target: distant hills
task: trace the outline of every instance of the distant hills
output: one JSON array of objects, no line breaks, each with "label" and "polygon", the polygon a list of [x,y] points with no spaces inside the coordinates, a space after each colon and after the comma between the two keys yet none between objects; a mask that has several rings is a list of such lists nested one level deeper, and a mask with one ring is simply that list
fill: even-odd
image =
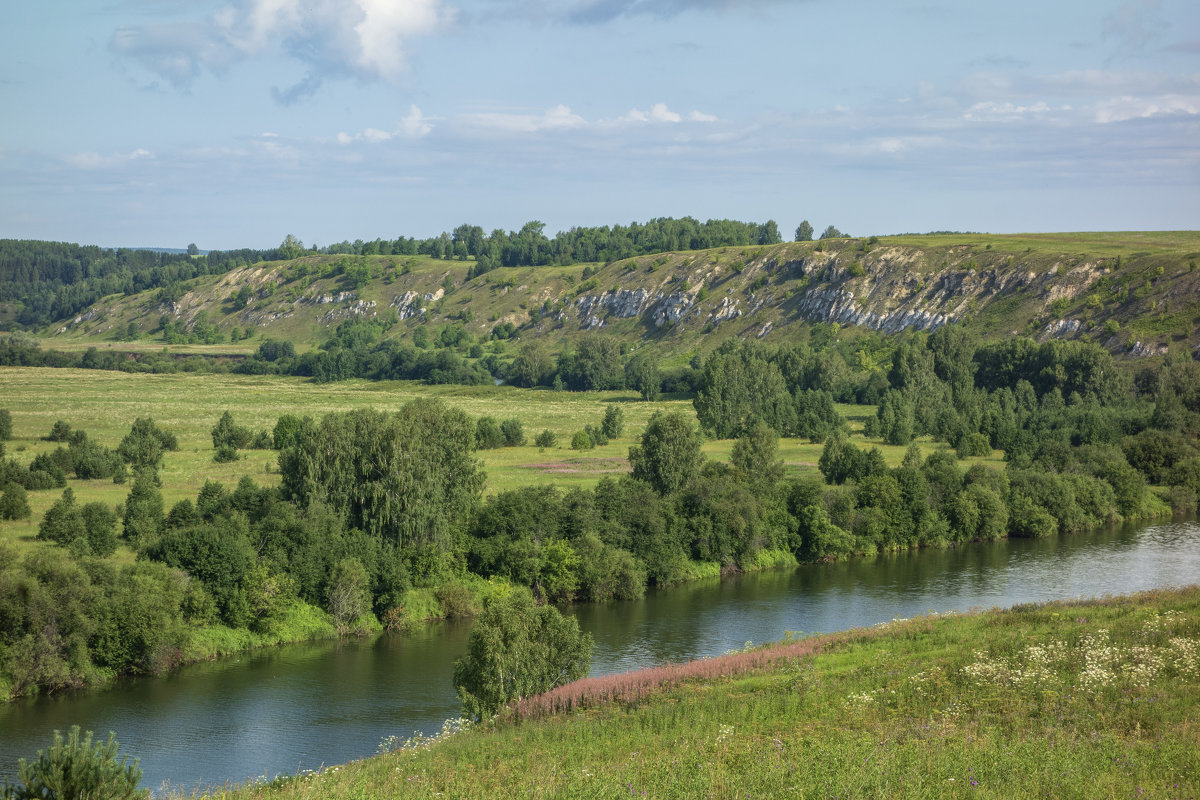
[{"label": "distant hills", "polygon": [[798,326],[819,322],[891,332],[960,323],[989,338],[1022,334],[1036,339],[1079,338],[1097,341],[1115,353],[1142,356],[1164,353],[1169,346],[1196,348],[1200,343],[1200,231],[1030,234],[1024,235],[940,234],[858,238],[683,250],[568,266],[495,267],[480,275],[473,257],[447,259],[418,255],[305,255],[287,260],[262,261],[144,291],[107,295],[79,313],[43,328],[46,344],[117,340],[133,334],[152,342],[165,319],[186,330],[198,321],[223,333],[291,340],[300,348],[317,345],[339,322],[356,317],[396,318],[387,335],[410,336],[415,327],[460,325],[475,337],[539,337],[551,344],[567,343],[585,331],[605,331],[636,347],[650,343],[666,357],[706,351],[730,336],[774,342],[788,339]]}]

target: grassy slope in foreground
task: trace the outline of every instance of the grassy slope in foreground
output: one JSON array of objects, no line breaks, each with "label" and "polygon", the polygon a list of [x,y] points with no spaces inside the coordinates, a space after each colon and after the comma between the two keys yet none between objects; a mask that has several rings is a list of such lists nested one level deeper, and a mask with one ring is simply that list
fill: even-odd
[{"label": "grassy slope in foreground", "polygon": [[1102,797],[1187,798],[1200,792],[1200,587],[1084,602],[1064,602],[967,615],[920,618],[813,639],[817,653],[739,676],[680,683],[632,703],[615,703],[522,723],[501,722],[314,774],[215,793],[222,798],[563,797]]}]

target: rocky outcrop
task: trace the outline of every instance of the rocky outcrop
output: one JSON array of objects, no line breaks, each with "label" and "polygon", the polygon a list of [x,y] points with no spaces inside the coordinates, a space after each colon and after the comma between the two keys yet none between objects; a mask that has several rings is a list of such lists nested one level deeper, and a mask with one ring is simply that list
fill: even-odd
[{"label": "rocky outcrop", "polygon": [[850,291],[839,288],[818,288],[805,293],[796,306],[800,314],[811,321],[833,322],[860,325],[887,333],[894,333],[909,328],[931,330],[955,320],[953,315],[925,310],[917,307],[901,308],[882,314],[864,308]]},{"label": "rocky outcrop", "polygon": [[332,309],[321,316],[318,320],[323,324],[327,325],[356,316],[375,316],[376,301],[360,300],[344,308]]},{"label": "rocky outcrop", "polygon": [[1050,338],[1068,338],[1076,335],[1082,330],[1082,324],[1080,320],[1070,319],[1059,319],[1051,322],[1043,329],[1041,338],[1044,340]]}]

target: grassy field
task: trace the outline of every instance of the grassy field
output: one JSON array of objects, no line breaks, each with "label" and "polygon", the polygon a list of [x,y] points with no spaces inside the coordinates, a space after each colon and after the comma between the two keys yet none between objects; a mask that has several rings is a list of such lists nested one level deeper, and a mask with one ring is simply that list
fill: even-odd
[{"label": "grassy field", "polygon": [[[373,382],[360,380],[317,385],[300,378],[217,374],[130,374],[110,371],[37,368],[0,368],[0,385],[5,386],[2,406],[12,412],[14,436],[6,445],[8,455],[26,464],[37,454],[60,446],[42,439],[59,418],[104,445],[115,449],[135,418],[148,416],[179,437],[180,449],[165,456],[161,472],[166,508],[185,498],[194,499],[206,480],[224,481],[231,489],[244,474],[265,486],[279,483],[275,451],[249,450],[239,462],[215,464],[210,431],[225,410],[231,411],[237,424],[270,431],[278,417],[287,413],[320,417],[328,413],[363,408],[394,410],[415,397],[435,397],[474,416],[521,419],[530,445],[478,452],[487,474],[488,494],[527,485],[593,486],[605,475],[618,476],[628,471],[627,449],[637,442],[652,413],[679,410],[694,416],[692,401],[678,398],[645,403],[629,392],[570,393],[499,386],[431,386],[410,382]],[[622,437],[591,451],[570,450],[570,436],[588,424],[598,424],[609,403],[622,408],[626,425]],[[61,494],[60,489],[29,492],[32,520],[0,523],[0,537],[22,548],[32,546],[42,514]],[[792,474],[814,471],[823,445],[788,438],[780,442],[780,456]],[[68,480],[80,502],[101,501],[115,505],[124,501],[129,488],[103,480]],[[838,406],[857,432],[874,407]],[[706,441],[704,453],[717,460],[728,460],[733,441]],[[543,450],[531,445],[535,435],[545,428],[558,434],[558,447]],[[890,464],[899,464],[905,450],[875,441]],[[976,459],[1000,465],[999,453],[994,458]],[[942,446],[922,441],[922,448]]]},{"label": "grassy field", "polygon": [[[1200,793],[1200,591],[1193,587],[1094,601],[1019,607],[1011,610],[896,621],[886,626],[804,640],[812,654],[789,657],[742,674],[668,682],[638,701],[604,703],[535,721],[502,721],[395,748],[373,758],[263,785],[235,787],[208,795],[222,800],[392,797],[907,798],[1045,797],[1062,798],[1190,798]],[[716,660],[705,668],[715,674],[722,668]]]}]

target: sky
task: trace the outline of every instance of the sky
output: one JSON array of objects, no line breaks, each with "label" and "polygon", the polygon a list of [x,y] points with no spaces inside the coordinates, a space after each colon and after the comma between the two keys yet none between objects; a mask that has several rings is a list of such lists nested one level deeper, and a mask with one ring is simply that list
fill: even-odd
[{"label": "sky", "polygon": [[115,246],[275,247],[289,232],[311,246],[358,239],[432,236],[463,223],[515,231],[530,219],[545,222],[547,232],[680,216],[777,222],[786,235],[803,220],[856,235],[952,230],[997,232],[1196,229],[1200,220],[1200,4],[1192,0],[1035,0],[931,2],[891,0],[44,0],[6,3],[0,27],[0,238],[43,239]]}]

